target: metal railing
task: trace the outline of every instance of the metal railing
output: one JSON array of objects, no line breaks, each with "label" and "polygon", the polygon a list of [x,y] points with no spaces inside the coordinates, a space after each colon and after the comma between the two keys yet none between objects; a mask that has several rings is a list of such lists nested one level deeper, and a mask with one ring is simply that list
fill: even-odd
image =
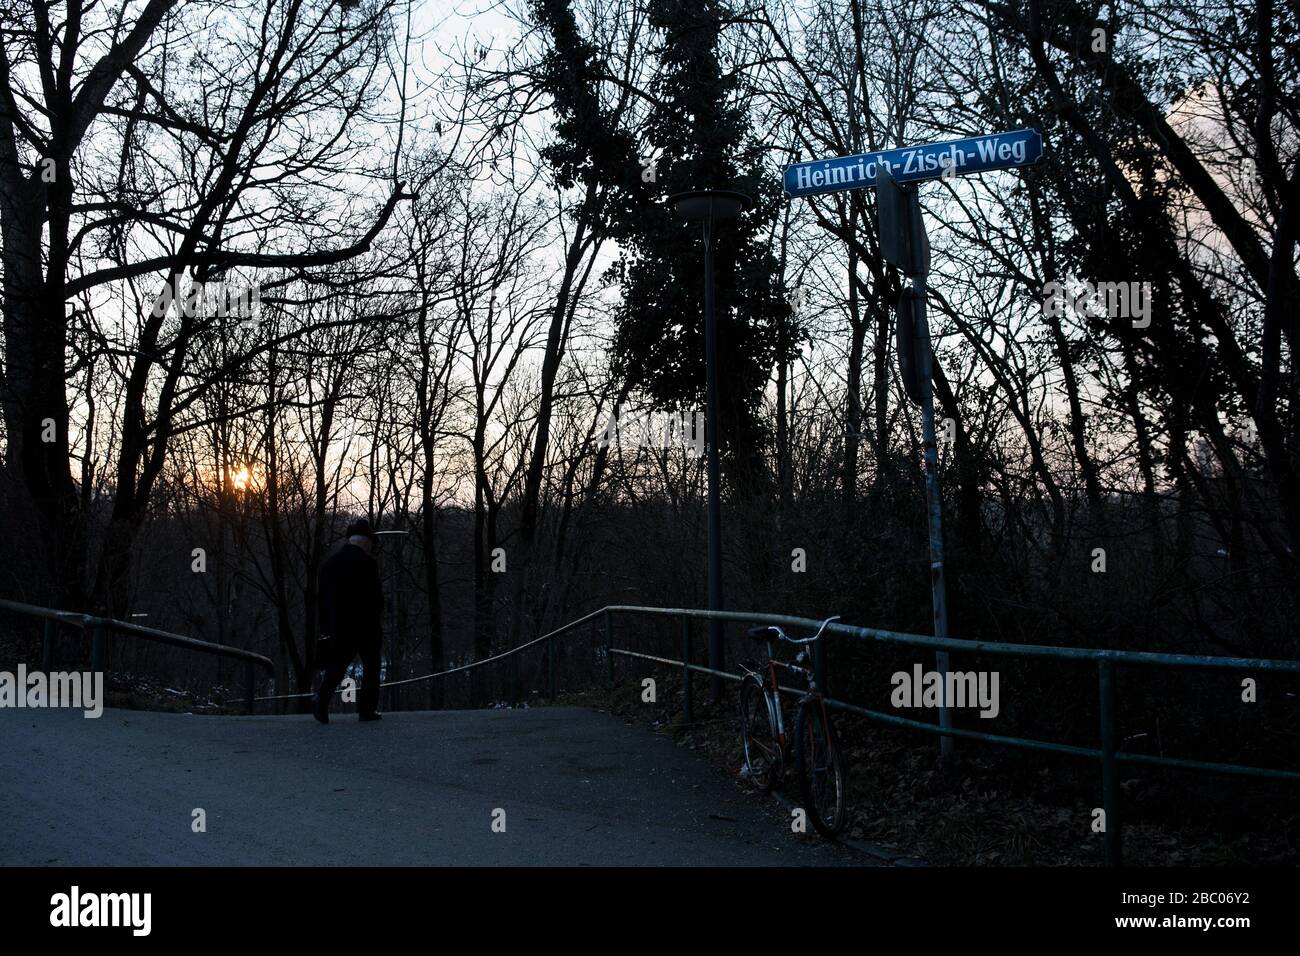
[{"label": "metal railing", "polygon": [[274,676],[276,668],[269,658],[251,651],[113,619],[46,608],[8,600],[0,599],[0,609],[44,619],[41,670],[47,673],[53,669],[59,626],[64,625],[91,632],[91,671],[106,672],[109,638],[115,634],[125,634],[158,643],[245,661],[245,705],[249,714],[253,713],[256,670],[259,666]]},{"label": "metal railing", "polygon": [[[1119,803],[1118,765],[1126,763],[1298,782],[1300,772],[1227,763],[1124,752],[1118,748],[1115,671],[1120,666],[1204,670],[1300,673],[1300,661],[1110,650],[940,638],[830,622],[825,633],[856,640],[965,653],[1093,663],[1096,667],[1100,722],[1098,748],[949,727],[888,714],[827,696],[826,706],[882,723],[946,737],[962,738],[1101,761],[1102,802],[1105,813],[1104,849],[1107,864],[1118,865],[1122,860],[1122,819]],[[400,686],[462,674],[513,659],[534,647],[546,644],[548,699],[555,700],[558,692],[555,642],[602,618],[608,683],[615,685],[615,657],[644,660],[682,669],[683,720],[692,722],[692,675],[699,673],[738,683],[744,676],[691,662],[693,619],[815,629],[823,623],[816,619],[776,614],[620,605],[610,605],[589,613],[521,645],[479,661],[420,676],[383,683],[382,687]],[[275,672],[270,660],[252,652],[117,621],[0,600],[0,607],[46,618],[44,665],[48,669],[53,629],[58,622],[93,630],[92,668],[102,670],[109,632],[118,631],[169,644],[245,660],[248,665],[246,704],[251,714],[255,701],[299,699],[312,696],[308,693],[254,698],[252,692],[255,663]],[[614,646],[613,617],[617,614],[679,619],[680,623],[680,657],[666,657]],[[827,640],[813,643],[813,662],[818,686],[827,687]]]},{"label": "metal railing", "polygon": [[[1300,661],[1160,653],[1004,643],[943,638],[831,623],[825,633],[850,639],[955,652],[1090,663],[1096,666],[1100,722],[1099,747],[1090,747],[937,725],[874,710],[828,696],[826,706],[878,722],[946,737],[973,739],[997,744],[1100,761],[1102,776],[1102,806],[1105,812],[1104,849],[1107,865],[1119,865],[1122,860],[1122,821],[1118,773],[1119,764],[1139,764],[1296,782],[1300,782],[1300,772],[1121,751],[1118,745],[1115,674],[1118,666],[1178,669],[1300,673]],[[609,685],[615,685],[615,657],[644,660],[681,669],[683,719],[692,722],[692,675],[699,673],[738,683],[744,676],[691,663],[691,620],[709,620],[813,629],[822,626],[820,620],[776,614],[620,605],[611,605],[592,612],[517,647],[478,662],[384,685],[391,686],[441,678],[499,663],[543,643],[547,644],[549,699],[557,698],[555,641],[603,617]],[[617,614],[679,619],[681,627],[680,657],[666,657],[614,646],[613,616]],[[826,687],[828,645],[824,639],[813,644],[813,662],[818,686]]]},{"label": "metal railing", "polygon": [[[469,674],[480,668],[512,659],[525,651],[546,642],[548,651],[548,698],[554,700],[557,695],[557,684],[555,646],[554,639],[593,620],[601,614],[604,610],[594,612],[544,635],[482,660],[455,666],[436,672],[409,678],[380,682],[380,688],[398,687],[461,674]],[[303,700],[315,696],[313,692],[264,696],[253,698],[255,702]],[[343,687],[335,689],[335,694],[342,694]]]}]

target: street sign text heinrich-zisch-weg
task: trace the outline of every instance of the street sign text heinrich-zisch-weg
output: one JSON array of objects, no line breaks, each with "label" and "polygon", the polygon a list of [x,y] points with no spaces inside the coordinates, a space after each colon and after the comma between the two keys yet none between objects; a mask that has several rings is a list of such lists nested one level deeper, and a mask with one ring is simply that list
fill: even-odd
[{"label": "street sign text heinrich-zisch-weg", "polygon": [[1042,134],[1038,129],[1023,129],[918,146],[904,147],[857,155],[794,164],[786,167],[784,173],[784,188],[787,196],[798,197],[856,188],[875,187],[877,166],[884,163],[897,183],[938,178],[947,175],[965,175],[1000,169],[1030,165],[1040,160],[1043,154]]}]

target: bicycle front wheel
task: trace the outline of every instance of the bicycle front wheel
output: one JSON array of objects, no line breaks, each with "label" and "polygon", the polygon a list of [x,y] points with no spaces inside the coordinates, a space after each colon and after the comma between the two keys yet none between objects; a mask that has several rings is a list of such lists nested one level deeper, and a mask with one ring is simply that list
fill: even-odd
[{"label": "bicycle front wheel", "polygon": [[834,730],[822,701],[814,698],[803,701],[798,710],[796,726],[796,768],[805,811],[818,832],[832,840],[847,823],[846,776],[843,759]]},{"label": "bicycle front wheel", "polygon": [[741,774],[762,790],[771,790],[781,775],[781,749],[776,734],[768,692],[757,677],[750,675],[742,681],[739,698],[741,733],[744,761]]}]

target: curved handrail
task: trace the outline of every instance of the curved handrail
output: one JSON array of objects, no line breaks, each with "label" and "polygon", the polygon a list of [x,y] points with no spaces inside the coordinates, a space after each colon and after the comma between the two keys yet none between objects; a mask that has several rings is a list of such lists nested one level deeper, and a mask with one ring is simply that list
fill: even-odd
[{"label": "curved handrail", "polygon": [[46,608],[0,598],[0,608],[52,620],[57,620],[73,626],[84,627],[87,615],[78,613]]},{"label": "curved handrail", "polygon": [[156,642],[240,660],[259,665],[274,675],[275,669],[274,663],[265,656],[245,649],[203,640],[140,625],[97,616],[46,608],[0,598],[0,609],[5,609],[85,629],[103,628],[111,632],[125,633]]},{"label": "curved handrail", "polygon": [[[626,605],[607,605],[550,631],[532,640],[482,660],[419,676],[381,683],[380,688],[411,684],[465,672],[503,660],[548,640],[559,637],[605,614],[622,613],[664,617],[779,625],[789,627],[812,628],[850,638],[934,649],[1034,658],[1064,659],[1097,663],[1104,661],[1126,665],[1229,670],[1270,670],[1300,673],[1300,661],[1143,652],[1026,644],[945,638],[842,624],[827,620],[761,612],[750,612]],[[258,697],[257,701],[304,699],[314,695],[307,693]],[[712,673],[703,668],[700,673]]]},{"label": "curved handrail", "polygon": [[[466,672],[494,663],[512,656],[543,642],[559,636],[584,624],[601,615],[611,608],[602,608],[525,643],[487,658],[424,675],[381,683],[380,688],[399,686],[442,677],[457,673]],[[254,698],[259,702],[275,700],[285,700],[306,699],[315,695],[310,692],[293,694],[278,695]]]},{"label": "curved handrail", "polygon": [[[986,653],[1012,656],[1066,659],[1134,665],[1221,669],[1279,670],[1300,673],[1300,661],[1125,651],[1094,648],[1081,648],[944,638],[835,623],[826,625],[827,632],[866,640],[973,653]],[[610,605],[596,612],[640,613],[668,617],[774,624],[796,627],[817,628],[823,624],[822,620],[777,614],[618,605]]]},{"label": "curved handrail", "polygon": [[275,668],[274,663],[266,656],[244,649],[208,641],[144,626],[108,618],[87,617],[86,627],[104,626],[114,631],[150,640],[156,642],[226,657],[242,660],[259,665],[274,674]]}]

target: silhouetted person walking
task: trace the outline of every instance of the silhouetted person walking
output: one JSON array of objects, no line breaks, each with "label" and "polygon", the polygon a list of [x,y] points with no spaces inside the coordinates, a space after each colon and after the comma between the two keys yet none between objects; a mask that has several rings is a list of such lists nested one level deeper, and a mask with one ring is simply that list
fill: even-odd
[{"label": "silhouetted person walking", "polygon": [[320,665],[324,670],[324,676],[317,694],[313,711],[318,722],[328,723],[328,707],[331,698],[355,657],[360,654],[363,668],[362,683],[358,699],[359,720],[380,720],[377,708],[380,691],[382,590],[377,562],[372,553],[379,540],[366,519],[358,519],[348,526],[348,543],[321,564],[318,581],[318,606],[322,653]]}]

